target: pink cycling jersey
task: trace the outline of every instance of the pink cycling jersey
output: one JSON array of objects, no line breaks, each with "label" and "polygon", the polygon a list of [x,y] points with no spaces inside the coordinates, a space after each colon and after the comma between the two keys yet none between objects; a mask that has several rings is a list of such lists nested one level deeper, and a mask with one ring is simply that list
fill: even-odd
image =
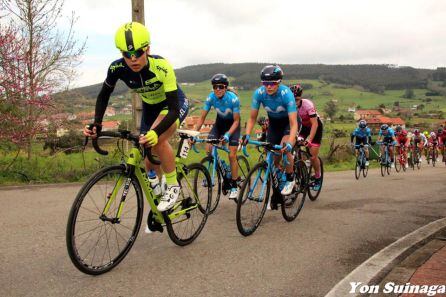
[{"label": "pink cycling jersey", "polygon": [[298,107],[298,114],[301,119],[302,123],[302,125],[307,127],[311,127],[310,117],[311,118],[315,116],[318,116],[316,109],[312,101],[308,99],[301,99],[301,103]]}]

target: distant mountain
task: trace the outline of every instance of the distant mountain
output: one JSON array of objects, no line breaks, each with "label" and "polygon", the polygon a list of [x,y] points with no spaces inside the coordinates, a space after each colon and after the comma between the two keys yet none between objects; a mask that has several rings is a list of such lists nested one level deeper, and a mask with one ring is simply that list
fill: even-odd
[{"label": "distant mountain", "polygon": [[[313,64],[281,64],[286,79],[320,79],[330,83],[336,83],[348,85],[359,85],[373,92],[381,92],[385,90],[395,89],[418,88],[426,88],[428,84],[428,79],[437,78],[446,79],[446,72],[445,68],[439,68],[436,70],[424,69],[420,69],[409,67],[397,67],[393,65],[335,65]],[[214,73],[223,73],[235,79],[233,85],[244,88],[253,88],[258,86],[260,70],[268,63],[238,63],[234,64],[218,63],[206,64],[189,66],[175,70],[177,78],[179,82],[201,82],[209,79]],[[79,88],[57,94],[57,97],[73,97],[96,98],[103,83]],[[113,95],[121,95],[129,91],[126,85],[119,80]]]}]

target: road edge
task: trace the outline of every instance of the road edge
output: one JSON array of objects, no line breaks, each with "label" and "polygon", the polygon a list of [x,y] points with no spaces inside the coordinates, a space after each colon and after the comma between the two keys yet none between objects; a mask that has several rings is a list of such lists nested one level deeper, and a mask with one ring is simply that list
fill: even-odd
[{"label": "road edge", "polygon": [[442,218],[426,225],[404,236],[375,254],[352,271],[332,288],[324,297],[332,297],[345,296],[349,294],[349,296],[362,296],[359,294],[353,295],[348,293],[351,289],[350,282],[360,282],[369,285],[376,285],[390,272],[393,267],[421,246],[433,238],[437,234],[446,228],[446,218]]}]

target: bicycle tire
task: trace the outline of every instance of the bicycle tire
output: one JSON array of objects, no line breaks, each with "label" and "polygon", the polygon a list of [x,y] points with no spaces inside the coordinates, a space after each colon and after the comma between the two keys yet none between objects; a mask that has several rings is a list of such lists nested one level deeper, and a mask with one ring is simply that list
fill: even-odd
[{"label": "bicycle tire", "polygon": [[[68,219],[66,233],[66,241],[68,253],[72,262],[81,272],[92,275],[97,275],[105,273],[117,266],[125,257],[132,247],[137,237],[141,224],[143,213],[143,193],[138,180],[135,175],[127,175],[125,165],[121,164],[107,167],[95,173],[83,186],[78,193],[71,208]],[[135,224],[133,228],[129,228],[123,224],[125,212],[121,212],[120,222],[114,223],[108,221],[104,221],[99,217],[97,217],[100,227],[96,227],[86,232],[77,234],[77,223],[83,223],[93,221],[95,219],[82,221],[78,219],[83,204],[88,202],[88,199],[93,199],[94,191],[90,192],[96,185],[101,186],[101,183],[105,184],[105,191],[98,191],[102,194],[108,193],[106,197],[102,197],[98,200],[104,202],[104,206],[108,195],[110,194],[107,190],[107,183],[101,180],[106,178],[108,174],[114,172],[118,176],[126,176],[131,179],[129,185],[133,185],[136,197],[136,213]],[[88,257],[93,248],[83,257],[82,247],[92,235],[91,233],[79,246],[77,243],[84,234],[92,232],[101,227],[96,244],[103,241],[103,237],[105,234],[110,262],[99,264],[94,264],[96,247],[93,256],[89,265]],[[112,259],[110,253],[109,238],[107,231],[107,226],[111,226],[110,229],[114,229],[115,233],[110,235],[115,235],[119,250],[119,239],[124,239],[125,243],[122,250],[118,251],[118,255]],[[101,214],[103,209],[95,201],[93,204],[85,206],[86,214],[92,213],[93,218]],[[113,227],[115,224],[131,231],[129,238],[125,240],[124,236],[119,232]],[[124,205],[124,209],[128,209],[133,197],[128,195],[132,193],[128,190],[127,196]],[[117,209],[115,204],[113,208],[108,214],[114,213]],[[112,177],[111,181],[116,185],[117,178]],[[117,203],[119,199],[117,194],[113,203]],[[102,230],[102,223],[104,227],[104,235],[102,235]],[[78,226],[83,228],[83,224]],[[105,255],[104,249],[103,260]],[[91,206],[90,210],[87,206]]]},{"label": "bicycle tire", "polygon": [[[216,209],[219,203],[221,197],[222,189],[222,177],[220,171],[217,166],[215,175],[217,179],[212,182],[211,180],[212,186],[212,199],[211,206],[209,214],[213,214]],[[211,156],[207,156],[200,161],[201,164],[205,166],[209,173],[211,177],[211,175],[213,168],[214,158]]]},{"label": "bicycle tire", "polygon": [[437,157],[436,152],[436,147],[433,148],[432,157],[432,166],[435,167]]},{"label": "bicycle tire", "polygon": [[281,209],[283,218],[288,222],[295,220],[301,211],[303,207],[305,200],[307,192],[307,188],[309,177],[308,170],[305,163],[301,160],[298,160],[295,164],[294,170],[295,172],[296,187],[295,191],[292,195],[291,199],[291,203],[287,203],[284,201],[281,205]]},{"label": "bicycle tire", "polygon": [[[251,183],[255,186],[258,185],[263,186],[263,178],[260,177],[265,175],[267,170],[267,162],[262,162],[264,163],[259,163],[254,166],[249,173],[247,178],[244,182],[237,201],[236,220],[238,229],[240,233],[244,236],[248,236],[254,233],[260,224],[265,213],[267,207],[271,185],[271,180],[269,176],[267,177],[265,193],[264,199],[261,201],[258,199],[247,197],[251,189]],[[259,210],[256,218],[250,220],[253,224],[250,226],[244,226],[244,222],[245,215],[243,211],[242,212],[242,207],[247,208],[247,201],[254,201],[253,205]],[[254,174],[258,176],[255,176],[253,181],[250,181]],[[256,206],[255,202],[256,203],[260,203],[260,208]],[[252,192],[254,192],[254,188]]]},{"label": "bicycle tire", "polygon": [[383,178],[385,176],[385,172],[386,168],[385,170],[385,164],[381,164],[380,166],[381,170],[381,174]]},{"label": "bicycle tire", "polygon": [[[318,197],[320,193],[323,186],[324,170],[323,166],[323,162],[321,158],[319,156],[318,158],[320,162],[321,170],[321,185],[318,191],[313,191],[316,193],[313,193],[311,189],[311,184],[308,188],[308,194],[309,198],[311,201],[315,201]],[[311,178],[312,174],[313,166],[310,166],[310,169],[309,174]]]},{"label": "bicycle tire", "polygon": [[366,178],[368,174],[368,171],[369,167],[367,166],[366,166],[362,169],[363,177]]},{"label": "bicycle tire", "polygon": [[355,176],[356,180],[359,180],[359,178],[361,174],[361,156],[360,154],[356,157],[355,170]]},{"label": "bicycle tire", "polygon": [[394,158],[395,169],[398,174],[401,170],[401,162],[400,158],[402,157],[398,156],[397,158]]},{"label": "bicycle tire", "polygon": [[[197,203],[197,207],[183,215],[175,219],[177,221],[171,221],[168,216],[168,213],[175,212],[176,208],[173,209],[167,212],[163,212],[163,216],[165,221],[169,237],[176,245],[183,246],[190,244],[196,239],[203,229],[207,220],[211,206],[212,194],[211,188],[201,185],[204,177],[209,185],[211,181],[208,170],[201,163],[193,163],[186,166],[187,175],[193,175],[192,186],[193,184],[193,189],[189,188],[188,183],[182,183],[186,177],[180,173],[178,176],[178,182],[181,187],[180,196],[177,202],[181,209],[188,208]],[[192,214],[193,215],[198,213],[200,222],[197,224],[193,223]],[[188,223],[192,222],[180,231],[178,227],[184,222]],[[185,230],[191,231],[193,229],[188,226],[197,227],[190,235],[185,235]],[[186,189],[189,191],[193,191],[200,200],[198,203],[192,193],[186,193]],[[204,189],[202,198],[199,194],[198,190],[200,186]],[[204,175],[199,178],[198,174],[200,172]],[[191,174],[194,170],[198,171],[194,174]],[[191,180],[188,178],[189,184],[191,184]]]}]

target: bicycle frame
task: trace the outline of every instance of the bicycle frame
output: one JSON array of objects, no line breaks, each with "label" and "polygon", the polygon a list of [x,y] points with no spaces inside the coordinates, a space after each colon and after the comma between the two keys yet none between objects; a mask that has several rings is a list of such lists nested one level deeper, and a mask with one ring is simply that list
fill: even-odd
[{"label": "bicycle frame", "polygon": [[[278,156],[282,155],[283,162],[287,163],[286,158],[286,154],[282,154],[269,150],[268,149],[266,158],[267,168],[265,174],[266,178],[264,178],[261,190],[259,196],[258,202],[263,202],[264,198],[264,195],[267,185],[268,178],[271,178],[273,183],[273,189],[278,188],[280,184],[278,178],[277,174],[273,173],[272,169],[277,168],[274,164],[274,156]],[[248,197],[252,197],[251,196],[261,176],[261,171],[258,171],[257,175],[252,186],[250,188],[248,193]],[[249,144],[257,145],[258,146],[262,146],[264,143],[252,140],[249,140]],[[274,145],[271,149],[278,150],[282,149],[282,146],[278,145]],[[243,147],[243,152],[247,157],[249,156],[246,151],[246,146]]]},{"label": "bicycle frame", "polygon": [[[107,198],[107,202],[103,209],[101,217],[106,220],[111,220],[119,221],[128,191],[130,184],[130,178],[127,177],[131,174],[134,173],[137,178],[156,221],[158,221],[161,225],[165,223],[162,213],[158,211],[155,201],[158,197],[154,195],[153,190],[150,185],[150,183],[145,172],[145,168],[140,165],[143,158],[139,148],[134,147],[130,150],[129,157],[125,160],[128,176],[120,176],[116,182],[113,191]],[[109,211],[110,207],[115,200],[119,190],[124,182],[126,179],[124,189],[115,218],[111,219],[106,217],[106,213]],[[178,202],[172,207],[172,211],[166,216],[171,220],[186,214],[189,211],[198,207],[198,203],[190,207],[175,211],[182,203]],[[176,162],[176,166],[177,174],[182,174],[186,176],[184,169],[185,165],[178,156],[175,158]],[[187,183],[189,188],[193,188],[188,179],[184,179]],[[191,192],[199,202],[199,198],[194,191]]]}]

